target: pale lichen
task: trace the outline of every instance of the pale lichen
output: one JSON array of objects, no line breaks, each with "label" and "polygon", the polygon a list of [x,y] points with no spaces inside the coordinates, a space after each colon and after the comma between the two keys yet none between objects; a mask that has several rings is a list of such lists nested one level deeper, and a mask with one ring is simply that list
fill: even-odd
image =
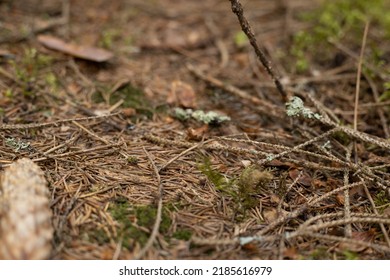
[{"label": "pale lichen", "polygon": [[192,118],[200,122],[202,122],[206,124],[219,124],[226,121],[230,121],[230,117],[223,115],[213,111],[205,112],[201,110],[198,110],[194,111],[191,109],[187,109],[185,110],[180,108],[176,108],[175,107],[174,112],[175,117],[181,120],[186,120],[190,118]]},{"label": "pale lichen", "polygon": [[12,138],[5,138],[5,144],[10,147],[16,152],[18,152],[21,150],[25,150],[29,148],[30,146],[30,142],[25,142],[21,140],[16,139],[11,137]]},{"label": "pale lichen", "polygon": [[305,107],[303,101],[299,97],[293,96],[290,100],[290,101],[286,103],[286,111],[287,115],[293,117],[297,117],[301,116],[305,118],[313,119],[313,118],[317,119],[321,119],[321,115],[317,113],[312,112],[310,109]]},{"label": "pale lichen", "polygon": [[189,119],[191,117],[192,111],[191,109],[187,109],[185,110],[181,108],[175,108],[174,111],[174,116],[178,119],[182,121]]}]

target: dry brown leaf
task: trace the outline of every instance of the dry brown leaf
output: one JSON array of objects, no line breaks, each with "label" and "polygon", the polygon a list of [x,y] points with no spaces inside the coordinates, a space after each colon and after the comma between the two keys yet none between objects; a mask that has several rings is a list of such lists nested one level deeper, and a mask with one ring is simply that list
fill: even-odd
[{"label": "dry brown leaf", "polygon": [[351,203],[357,203],[362,197],[364,198],[368,197],[367,196],[364,190],[364,186],[360,185],[359,185],[350,189],[350,197]]},{"label": "dry brown leaf", "polygon": [[130,108],[126,108],[122,109],[122,114],[126,117],[128,118],[136,115],[136,110],[134,108],[128,107]]},{"label": "dry brown leaf", "polygon": [[249,59],[249,55],[246,53],[239,53],[233,56],[233,60],[242,68],[247,67],[250,61]]},{"label": "dry brown leaf", "polygon": [[285,169],[294,168],[295,166],[294,164],[287,162],[283,162],[277,159],[275,159],[271,161],[267,163],[266,162],[266,166],[274,167],[285,168]]},{"label": "dry brown leaf", "polygon": [[[352,188],[351,188],[349,192],[350,203],[357,203],[360,199],[362,197],[366,197],[363,186],[356,186]],[[345,201],[345,199],[344,192],[338,192],[340,193],[336,194],[336,200],[339,205],[344,205]]]},{"label": "dry brown leaf", "polygon": [[162,42],[160,43],[163,45],[175,48],[180,47],[184,47],[188,44],[187,39],[184,35],[185,34],[180,34],[179,30],[178,30],[175,28],[170,28],[168,27],[166,31],[166,33]]},{"label": "dry brown leaf", "polygon": [[248,253],[254,255],[259,254],[260,250],[259,251],[259,246],[257,244],[253,243],[248,243],[244,245],[243,244],[241,248],[247,252]]},{"label": "dry brown leaf", "polygon": [[333,190],[343,185],[343,181],[338,179],[336,179],[333,177],[327,177],[326,182],[326,190],[329,191]]},{"label": "dry brown leaf", "polygon": [[197,128],[188,128],[187,131],[187,139],[190,140],[201,140],[209,129],[209,127],[207,124]]},{"label": "dry brown leaf", "polygon": [[58,38],[51,36],[45,35],[41,35],[36,39],[43,45],[47,48],[57,51],[79,58],[95,62],[105,62],[113,57],[113,53],[103,49],[94,47],[77,45],[78,44],[68,43]]},{"label": "dry brown leaf", "polygon": [[248,160],[241,160],[242,165],[246,168],[247,167],[249,167],[252,163],[252,161]]},{"label": "dry brown leaf", "polygon": [[270,200],[272,203],[276,203],[277,204],[281,203],[281,198],[275,194],[271,194],[270,196]]},{"label": "dry brown leaf", "polygon": [[145,36],[139,44],[140,48],[149,48],[170,49],[168,48],[176,49],[181,48],[186,49],[190,49],[198,47],[204,45],[208,40],[208,36],[207,32],[197,29],[189,30],[183,27],[182,23],[170,21],[167,25],[163,30],[156,31]]},{"label": "dry brown leaf", "polygon": [[296,247],[288,247],[290,248],[286,248],[283,253],[284,257],[289,259],[294,260],[299,259],[300,256],[299,255]]},{"label": "dry brown leaf", "polygon": [[289,212],[282,209],[281,210],[278,214],[278,212],[276,208],[271,208],[273,209],[268,209],[263,211],[263,215],[265,219],[268,223],[270,223],[276,220],[280,217],[282,216],[286,216],[288,213]]},{"label": "dry brown leaf", "polygon": [[[377,235],[377,232],[375,228],[372,228],[367,231],[361,232],[352,232],[352,238],[353,240],[362,241],[369,243],[370,243],[374,240],[376,235]],[[343,250],[348,250],[354,252],[360,252],[364,251],[367,247],[362,245],[357,244],[343,243],[343,242],[339,244],[338,249]]]},{"label": "dry brown leaf", "polygon": [[195,108],[196,106],[196,95],[194,90],[191,85],[188,84],[178,80],[176,80],[171,83],[171,89],[167,97],[167,103],[170,104],[187,108]]},{"label": "dry brown leaf", "polygon": [[312,183],[313,187],[317,189],[322,188],[327,186],[326,182],[323,181],[318,179],[313,179]]},{"label": "dry brown leaf", "polygon": [[339,192],[338,194],[337,192],[336,199],[337,203],[340,205],[344,205],[345,203],[345,197],[343,192]]},{"label": "dry brown leaf", "polygon": [[76,95],[82,91],[82,87],[78,84],[74,82],[67,84],[66,87],[67,91],[70,91],[68,92],[74,95]]},{"label": "dry brown leaf", "polygon": [[301,172],[301,170],[297,169],[294,168],[289,171],[289,175],[291,179],[295,180],[300,176],[298,180],[298,183],[306,187],[310,187],[312,183],[312,179],[308,173],[304,171]]}]

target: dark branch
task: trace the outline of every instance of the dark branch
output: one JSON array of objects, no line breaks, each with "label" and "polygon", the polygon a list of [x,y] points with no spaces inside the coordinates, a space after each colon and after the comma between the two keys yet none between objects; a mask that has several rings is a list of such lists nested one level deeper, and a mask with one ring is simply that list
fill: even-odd
[{"label": "dark branch", "polygon": [[282,96],[285,101],[287,100],[287,95],[279,79],[272,69],[271,63],[266,57],[263,51],[259,47],[256,41],[256,39],[252,31],[249,23],[245,17],[241,3],[237,0],[230,0],[233,13],[235,13],[238,19],[241,26],[242,31],[245,33],[248,38],[250,43],[254,49],[257,56],[264,67],[274,82],[278,91]]}]

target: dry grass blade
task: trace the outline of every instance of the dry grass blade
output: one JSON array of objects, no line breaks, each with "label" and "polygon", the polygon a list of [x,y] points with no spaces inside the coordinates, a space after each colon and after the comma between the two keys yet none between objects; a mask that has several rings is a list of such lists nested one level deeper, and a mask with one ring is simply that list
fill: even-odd
[{"label": "dry grass blade", "polygon": [[51,122],[40,123],[22,124],[1,124],[0,126],[0,130],[20,130],[25,129],[40,128],[52,126],[59,126],[57,125],[68,123],[80,121],[84,121],[95,120],[103,118],[107,118],[121,114],[121,112],[118,112],[114,113],[105,115],[88,117],[76,118],[60,120],[55,121]]},{"label": "dry grass blade", "polygon": [[152,232],[145,245],[142,249],[134,258],[134,259],[138,260],[142,258],[147,252],[151,247],[156,239],[158,233],[162,218],[162,208],[163,204],[162,200],[163,196],[163,188],[160,175],[152,157],[147,150],[143,147],[143,149],[149,160],[152,166],[155,173],[158,185],[158,202],[156,218],[155,222],[153,226]]},{"label": "dry grass blade", "polygon": [[287,236],[286,235],[286,239],[290,239],[294,238],[298,236],[304,236],[331,241],[338,242],[342,242],[348,244],[354,245],[358,245],[373,249],[381,252],[390,253],[390,249],[388,247],[381,245],[366,242],[357,240],[355,240],[343,237],[333,236],[310,232],[312,231],[303,231],[305,232],[300,232],[292,233]]},{"label": "dry grass blade", "polygon": [[[350,193],[349,195],[350,189],[346,189],[345,191],[344,189],[344,205],[345,219],[349,219],[351,214],[350,203]],[[345,231],[345,236],[349,238],[352,236],[352,228],[351,224],[346,224]],[[344,172],[344,185],[348,185],[349,183],[349,169],[346,168]],[[350,161],[352,147],[350,146],[347,148],[346,161]]]},{"label": "dry grass blade", "polygon": [[207,140],[209,141],[201,142],[185,150],[178,155],[174,157],[168,161],[159,169],[160,171],[164,170],[171,164],[176,160],[185,155],[191,151],[197,149],[203,145],[207,143],[213,141],[211,140]]},{"label": "dry grass blade", "polygon": [[353,127],[356,132],[357,130],[357,125],[358,119],[357,121],[358,115],[359,101],[360,89],[360,85],[362,69],[363,59],[366,43],[367,36],[369,27],[369,22],[367,22],[365,26],[362,44],[361,51],[360,53],[358,67],[356,85],[355,97],[354,116],[354,120]]},{"label": "dry grass blade", "polygon": [[363,183],[359,182],[343,186],[327,193],[317,198],[312,199],[297,209],[287,214],[282,216],[271,223],[264,228],[259,231],[256,236],[262,236],[266,233],[270,231],[292,219],[297,217],[311,207],[323,200],[324,200],[338,192],[343,191],[350,188],[361,185]]},{"label": "dry grass blade", "polygon": [[[373,211],[376,215],[380,215],[379,214],[374,201],[369,191],[366,183],[361,179],[363,183],[365,193],[369,200],[372,207]],[[388,233],[384,224],[383,223],[379,223],[380,227],[386,242],[390,249],[390,239]]]}]

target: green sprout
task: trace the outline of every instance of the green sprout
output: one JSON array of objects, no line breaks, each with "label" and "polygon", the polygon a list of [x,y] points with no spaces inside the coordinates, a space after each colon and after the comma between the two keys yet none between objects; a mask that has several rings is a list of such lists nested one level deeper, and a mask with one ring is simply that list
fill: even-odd
[{"label": "green sprout", "polygon": [[248,45],[248,39],[245,33],[241,31],[238,31],[234,36],[234,42],[237,47],[240,48],[244,47],[247,43]]}]

